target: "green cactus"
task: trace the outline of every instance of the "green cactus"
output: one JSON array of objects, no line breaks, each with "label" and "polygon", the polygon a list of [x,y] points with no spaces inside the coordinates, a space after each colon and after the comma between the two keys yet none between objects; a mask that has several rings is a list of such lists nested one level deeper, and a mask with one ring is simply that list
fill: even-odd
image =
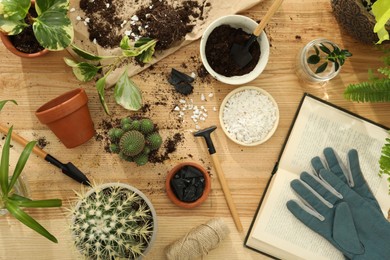
[{"label": "green cactus", "polygon": [[154,126],[153,122],[149,119],[142,119],[140,122],[140,131],[144,134],[148,134],[152,132],[153,132],[154,128]]},{"label": "green cactus", "polygon": [[72,221],[70,227],[74,241],[75,246],[86,259],[137,259],[144,254],[145,250],[149,245],[153,237],[153,233],[156,226],[154,222],[156,217],[152,205],[147,203],[139,194],[137,190],[134,191],[121,184],[114,183],[97,187],[89,192],[84,194],[79,194],[79,200],[75,208],[71,210]]},{"label": "green cactus", "polygon": [[133,130],[125,133],[123,135],[120,139],[119,143],[120,149],[125,155],[130,156],[134,156],[140,153],[141,153],[144,148],[145,144],[145,140],[144,136],[141,132]]},{"label": "green cactus", "polygon": [[155,128],[154,123],[149,118],[139,119],[132,119],[127,117],[120,120],[120,126],[109,129],[108,135],[111,142],[109,146],[111,151],[114,153],[118,153],[121,159],[132,162],[133,160],[138,165],[143,165],[147,163],[149,159],[149,155],[152,150],[156,150],[162,145],[162,139],[161,137]]},{"label": "green cactus", "polygon": [[162,142],[162,139],[160,135],[156,132],[153,133],[147,136],[148,147],[152,150],[156,150],[157,149],[161,146]]}]

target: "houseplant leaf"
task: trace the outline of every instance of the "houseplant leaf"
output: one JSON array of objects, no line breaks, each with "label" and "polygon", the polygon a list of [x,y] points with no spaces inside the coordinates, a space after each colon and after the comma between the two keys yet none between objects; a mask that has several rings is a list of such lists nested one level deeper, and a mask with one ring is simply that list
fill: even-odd
[{"label": "houseplant leaf", "polygon": [[0,101],[0,112],[4,106],[7,102],[11,102],[15,104],[16,106],[17,104],[18,103],[14,100],[4,100]]},{"label": "houseplant leaf", "polygon": [[16,200],[14,201],[17,206],[22,207],[39,208],[54,207],[58,207],[62,206],[62,201],[59,199],[50,199],[48,200]]},{"label": "houseplant leaf", "polygon": [[139,88],[138,88],[132,80],[128,77],[127,71],[126,69],[115,85],[114,94],[116,102],[127,110],[136,111],[140,109],[142,105],[142,95]]},{"label": "houseplant leaf", "polygon": [[0,182],[1,190],[3,195],[8,194],[8,185],[9,163],[9,159],[10,143],[12,132],[13,127],[11,126],[7,134],[4,145],[3,146],[1,159],[0,172]]},{"label": "houseplant leaf", "polygon": [[6,17],[7,20],[11,20],[15,21],[19,20],[23,20],[26,16],[31,5],[31,1],[29,0],[16,0],[18,1],[12,0],[0,0],[0,14],[2,17]]},{"label": "houseplant leaf", "polygon": [[390,18],[390,1],[386,0],[377,0],[372,6],[372,11],[375,17],[376,21],[376,23],[374,27],[374,32],[378,34],[379,42],[378,40],[377,44],[381,44],[383,40],[389,40],[389,35],[385,27],[386,24]]},{"label": "houseplant leaf", "polygon": [[77,79],[83,82],[87,82],[93,79],[94,78],[101,67],[98,67],[92,64],[91,64],[84,62],[80,62],[78,63],[72,60],[65,57],[64,58],[65,63],[69,66],[72,67],[73,72]]},{"label": "houseplant leaf", "polygon": [[38,15],[40,15],[45,12],[49,10],[52,11],[56,11],[61,12],[65,14],[67,13],[69,6],[69,0],[36,0],[35,7],[36,10]]},{"label": "houseplant leaf", "polygon": [[[152,55],[154,52],[154,46],[155,46],[157,42],[158,41],[150,38],[140,38],[134,45],[134,47],[130,46],[129,45],[129,49],[125,50],[122,51],[124,56],[129,57],[135,57],[146,51],[150,48],[151,48],[150,51],[153,51]],[[151,56],[150,54],[147,56]]]},{"label": "houseplant leaf", "polygon": [[81,49],[75,45],[72,44],[71,47],[74,52],[81,57],[87,60],[93,60],[97,61],[102,59],[105,58],[111,58],[111,56],[106,57],[100,56],[95,55],[90,53],[86,51]]},{"label": "houseplant leaf", "polygon": [[11,20],[4,18],[1,14],[0,17],[0,31],[6,34],[7,35],[16,35],[22,32],[24,28],[26,28],[28,25],[22,20]]},{"label": "houseplant leaf", "polygon": [[9,192],[13,187],[20,175],[30,155],[33,148],[35,147],[36,141],[32,141],[27,144],[24,149],[18,160],[17,164],[15,167],[14,172],[11,178],[8,188],[7,195]]},{"label": "houseplant leaf", "polygon": [[70,20],[65,13],[57,11],[48,11],[43,13],[38,17],[36,19],[33,25],[34,34],[36,38],[41,45],[47,49],[52,51],[61,50],[67,47],[72,43],[74,35],[73,27]]},{"label": "houseplant leaf", "polygon": [[17,219],[21,222],[35,231],[48,239],[53,242],[58,243],[57,239],[51,234],[42,226],[30,216],[21,209],[20,208],[16,203],[10,200],[8,200],[6,204],[6,207],[9,212]]},{"label": "houseplant leaf", "polygon": [[380,79],[375,79],[371,81],[348,85],[344,93],[344,97],[349,100],[360,102],[390,102],[390,80],[385,78]]}]

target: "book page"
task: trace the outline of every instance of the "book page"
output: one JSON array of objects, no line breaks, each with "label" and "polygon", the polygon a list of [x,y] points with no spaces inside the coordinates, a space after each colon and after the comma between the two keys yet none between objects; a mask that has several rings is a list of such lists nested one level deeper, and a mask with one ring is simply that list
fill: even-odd
[{"label": "book page", "polygon": [[390,197],[388,193],[388,183],[385,177],[382,178],[378,176],[379,170],[379,160],[381,153],[381,149],[384,144],[388,134],[386,130],[380,127],[358,118],[352,115],[307,96],[306,97],[301,108],[299,115],[295,123],[279,163],[279,167],[297,174],[297,178],[302,171],[306,171],[311,172],[310,160],[315,156],[319,156],[323,158],[323,149],[327,147],[332,147],[340,157],[343,162],[346,163],[347,152],[354,147],[358,152],[361,169],[366,180],[372,191],[379,203],[385,216],[390,207]]},{"label": "book page", "polygon": [[290,186],[290,182],[297,177],[295,174],[280,169],[273,178],[275,178],[268,192],[266,199],[263,203],[251,233],[252,241],[248,240],[247,245],[257,248],[261,251],[282,259],[314,259],[318,260],[325,259],[343,260],[344,258],[342,254],[330,244],[327,240],[304,225],[289,212],[286,206],[287,201],[293,199],[297,199]]}]

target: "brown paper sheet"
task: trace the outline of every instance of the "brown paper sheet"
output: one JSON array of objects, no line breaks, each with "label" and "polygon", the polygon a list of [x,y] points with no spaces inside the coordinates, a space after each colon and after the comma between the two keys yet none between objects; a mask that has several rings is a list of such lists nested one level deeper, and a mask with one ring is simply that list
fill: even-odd
[{"label": "brown paper sheet", "polygon": [[[182,47],[200,38],[203,32],[211,22],[222,16],[239,13],[261,2],[261,0],[246,0],[242,1],[232,0],[197,0],[200,5],[201,3],[204,7],[203,19],[200,19],[191,17],[191,24],[195,24],[192,32],[187,34],[183,40],[174,44],[167,50],[155,52],[153,61],[142,67],[134,62],[129,62],[127,66],[120,67],[113,71],[107,78],[107,86],[113,86],[117,80],[124,71],[125,68],[128,68],[128,74],[130,77],[137,74],[151,65],[166,57]],[[87,17],[80,7],[80,0],[70,0],[70,18],[74,26],[75,34],[75,38],[74,43],[83,49],[95,54],[107,56],[112,55],[118,55],[122,52],[119,47],[111,49],[102,47],[90,41],[86,21]],[[123,16],[123,21],[133,16],[137,10],[149,3],[149,1],[140,0],[113,0],[112,5],[118,1],[121,5],[119,16]],[[167,0],[168,3],[174,6],[180,4],[186,0]],[[119,33],[123,35],[130,27],[129,23],[126,23]],[[101,64],[105,64],[110,61],[105,60]],[[68,47],[68,51],[72,54],[72,52]],[[95,0],[86,0],[90,2]]]}]

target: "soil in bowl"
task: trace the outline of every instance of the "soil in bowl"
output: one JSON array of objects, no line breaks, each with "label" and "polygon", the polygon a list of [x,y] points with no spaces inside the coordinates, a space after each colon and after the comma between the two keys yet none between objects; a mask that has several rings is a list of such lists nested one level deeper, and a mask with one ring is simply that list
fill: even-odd
[{"label": "soil in bowl", "polygon": [[185,202],[193,202],[197,200],[202,196],[205,186],[205,179],[201,171],[198,169],[189,165],[188,165],[179,169],[174,175],[170,182],[171,187],[174,193],[179,200]]},{"label": "soil in bowl", "polygon": [[235,63],[230,54],[233,44],[237,44],[244,45],[251,35],[247,33],[240,28],[233,28],[228,25],[221,25],[214,29],[209,36],[206,43],[205,52],[207,60],[213,70],[218,73],[227,77],[238,76],[244,75],[250,73],[256,66],[259,60],[261,52],[259,44],[255,42],[250,46],[249,51],[253,58],[247,65],[241,68]]},{"label": "soil in bowl", "polygon": [[[20,34],[8,36],[11,42],[18,51],[25,53],[36,53],[43,50],[44,49],[39,43],[36,39],[31,25],[30,25],[24,29]],[[32,5],[29,10],[29,15],[33,17],[37,17],[37,14],[34,5]],[[29,24],[28,17],[28,15],[25,19],[25,23]]]}]

